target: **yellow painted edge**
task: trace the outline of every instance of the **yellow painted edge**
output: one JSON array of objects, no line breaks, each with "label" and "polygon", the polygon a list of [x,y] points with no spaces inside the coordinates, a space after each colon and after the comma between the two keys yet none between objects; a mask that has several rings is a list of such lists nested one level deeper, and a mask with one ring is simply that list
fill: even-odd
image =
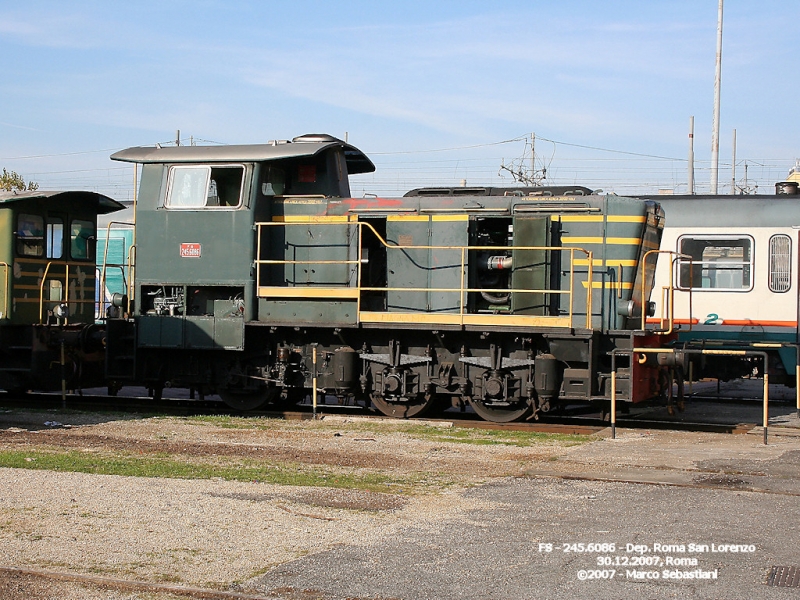
[{"label": "yellow painted edge", "polygon": [[88,261],[72,261],[64,262],[63,259],[50,259],[44,258],[40,259],[28,258],[18,258],[14,261],[20,265],[30,264],[33,265],[41,265],[45,266],[49,263],[52,263],[51,270],[59,267],[63,268],[65,265],[69,265],[71,269],[74,268],[88,267],[93,269],[97,266],[94,262]]},{"label": "yellow painted edge", "polygon": [[258,297],[263,298],[339,298],[358,299],[360,290],[359,288],[301,287],[280,287],[262,286],[258,288]]},{"label": "yellow painted edge", "polygon": [[599,245],[604,243],[610,245],[633,245],[637,246],[641,244],[641,238],[610,237],[604,238],[602,236],[584,237],[562,236],[562,243],[579,244],[597,244]]},{"label": "yellow painted edge", "polygon": [[559,215],[559,220],[562,222],[597,223],[602,223],[605,218],[601,215]]},{"label": "yellow painted edge", "polygon": [[[603,282],[596,281],[592,282],[592,289],[619,289],[620,283],[618,282]],[[633,289],[633,282],[622,282],[621,287],[624,289]],[[581,283],[583,288],[588,288],[588,282],[582,280]]]},{"label": "yellow painted edge", "polygon": [[557,327],[570,327],[570,317],[550,317],[515,315],[469,315],[430,313],[394,313],[372,312],[359,312],[359,323],[375,323],[422,324],[431,325],[435,324],[450,325],[496,326],[519,327],[523,326],[534,327],[538,326]]},{"label": "yellow painted edge", "polygon": [[[634,267],[638,265],[638,261],[625,259],[608,259],[604,260],[598,259],[593,261],[593,266],[613,266]],[[575,266],[588,266],[589,262],[588,259],[575,259],[572,264]]]},{"label": "yellow painted edge", "polygon": [[[15,277],[11,282],[16,287],[23,287],[22,284],[16,283],[25,279],[35,279],[40,282],[43,273],[28,273],[22,272],[19,277]],[[64,281],[64,273],[55,273],[51,272],[47,274],[47,281]],[[69,277],[70,282],[79,280],[80,278],[74,273],[70,272]],[[86,276],[86,281],[92,280],[96,279],[94,273]],[[35,286],[38,291],[39,288],[38,284]]]},{"label": "yellow painted edge", "polygon": [[389,215],[386,217],[388,222],[404,221],[407,222],[429,222],[429,215],[424,215],[410,214],[408,215]]},{"label": "yellow painted edge", "polygon": [[[40,289],[38,285],[27,285],[19,283],[14,283],[14,290],[31,290],[38,293]],[[74,289],[78,292],[88,292],[94,295],[94,286],[85,286],[77,287],[76,285]],[[56,281],[60,283],[64,283],[56,277],[48,277],[46,281]],[[70,287],[70,294],[72,294],[73,287]],[[45,287],[45,291],[47,291],[51,288]],[[70,281],[72,281],[72,277],[70,277]]]},{"label": "yellow painted edge", "polygon": [[646,215],[610,215],[606,218],[608,222],[617,223],[645,223],[647,219]]},{"label": "yellow painted edge", "polygon": [[599,215],[561,215],[559,220],[563,222],[592,223],[601,223],[605,221],[611,223],[645,223],[647,218],[646,216],[623,215],[610,215],[606,217]]},{"label": "yellow painted edge", "polygon": [[359,312],[359,321],[363,323],[413,323],[436,324],[444,324],[457,325],[461,324],[461,315],[457,314],[423,313],[401,313],[367,312]]},{"label": "yellow painted edge", "polygon": [[[82,305],[93,304],[97,304],[96,300],[91,298],[87,299],[82,299],[70,298],[65,302],[69,305],[78,304]],[[37,297],[12,297],[14,303],[34,303],[39,304],[41,300]],[[52,300],[44,299],[43,301],[44,305],[55,304],[59,304],[61,300]]]},{"label": "yellow painted edge", "polygon": [[570,318],[567,316],[553,316],[549,317],[545,316],[507,315],[464,315],[464,325],[500,325],[512,327],[526,326],[531,327],[543,326],[552,327],[570,327]]},{"label": "yellow painted edge", "polygon": [[332,216],[324,215],[284,215],[280,216],[272,216],[272,222],[281,222],[297,224],[330,223],[346,223],[350,221],[350,216],[346,215],[336,215]]},{"label": "yellow painted edge", "polygon": [[431,215],[432,221],[439,222],[460,222],[469,221],[469,214],[457,214],[455,215]]}]

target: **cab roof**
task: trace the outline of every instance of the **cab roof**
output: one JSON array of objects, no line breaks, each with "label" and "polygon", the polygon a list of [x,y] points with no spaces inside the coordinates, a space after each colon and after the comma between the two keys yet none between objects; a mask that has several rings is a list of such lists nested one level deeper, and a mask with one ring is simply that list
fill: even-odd
[{"label": "cab roof", "polygon": [[207,146],[168,146],[133,147],[115,153],[111,156],[111,160],[140,163],[187,163],[210,162],[259,162],[315,156],[324,151],[333,148],[343,148],[349,174],[371,173],[375,171],[375,166],[365,154],[355,147],[337,138],[324,134],[307,134],[290,140],[274,141],[264,144]]}]

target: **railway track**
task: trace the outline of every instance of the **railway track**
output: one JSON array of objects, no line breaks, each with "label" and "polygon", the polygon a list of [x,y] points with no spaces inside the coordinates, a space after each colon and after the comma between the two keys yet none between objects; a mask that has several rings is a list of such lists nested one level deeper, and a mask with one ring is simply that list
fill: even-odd
[{"label": "railway track", "polygon": [[[233,411],[220,400],[212,398],[163,398],[157,401],[145,395],[110,396],[96,393],[69,394],[64,401],[59,394],[29,394],[22,396],[13,396],[0,393],[0,409],[29,409],[53,411],[119,412],[177,416],[200,415],[225,415],[276,418],[291,420],[311,419],[315,416],[310,405],[297,405],[289,409],[268,409],[242,413]],[[609,416],[590,407],[578,406],[569,408],[562,414],[549,414],[540,420],[508,423],[495,423],[479,419],[471,412],[446,411],[429,415],[419,422],[449,422],[454,427],[478,429],[590,435],[596,434],[610,426]],[[745,433],[758,426],[757,419],[745,422],[728,422],[724,423],[681,419],[659,419],[648,417],[647,409],[640,411],[638,404],[629,414],[617,413],[616,427],[638,430],[654,429],[719,433]],[[318,406],[316,416],[322,418],[337,416],[367,418],[386,421],[397,421],[358,406],[346,406],[322,404]],[[691,403],[726,404],[720,397],[691,397]],[[731,398],[731,404],[758,404],[754,399]]]}]

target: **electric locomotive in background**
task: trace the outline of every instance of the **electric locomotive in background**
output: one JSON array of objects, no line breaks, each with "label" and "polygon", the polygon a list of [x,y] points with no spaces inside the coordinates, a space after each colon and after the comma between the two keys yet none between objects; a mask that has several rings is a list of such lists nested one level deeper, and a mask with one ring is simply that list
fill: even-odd
[{"label": "electric locomotive in background", "polygon": [[107,372],[112,380],[142,382],[159,391],[165,384],[219,393],[230,406],[247,410],[268,402],[297,402],[316,390],[345,402],[371,403],[387,415],[411,417],[435,405],[471,406],[481,417],[498,422],[524,418],[563,402],[605,400],[610,398],[611,354],[618,353],[618,399],[636,402],[662,393],[665,379],[655,360],[630,360],[630,348],[663,345],[665,336],[643,330],[642,311],[648,311],[656,261],[643,258],[659,247],[665,216],[656,202],[613,196],[588,195],[581,189],[555,196],[417,193],[403,198],[350,198],[349,175],[373,172],[373,164],[359,149],[328,135],[306,135],[284,142],[248,146],[132,148],[113,154],[112,159],[143,164],[137,214],[135,309],[130,318],[108,320]]},{"label": "electric locomotive in background", "polygon": [[30,390],[56,390],[63,385],[68,389],[104,384],[104,328],[95,324],[96,258],[97,216],[120,210],[123,206],[110,198],[93,192],[24,191],[20,192],[0,192],[0,323],[0,387],[13,393]]}]

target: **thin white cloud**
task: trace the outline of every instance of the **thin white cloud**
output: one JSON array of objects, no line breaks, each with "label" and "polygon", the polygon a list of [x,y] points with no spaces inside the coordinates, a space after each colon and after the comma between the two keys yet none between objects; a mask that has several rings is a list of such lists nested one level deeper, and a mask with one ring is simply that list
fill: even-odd
[{"label": "thin white cloud", "polygon": [[0,121],[0,126],[5,127],[28,131],[41,132],[43,130],[35,128],[22,125],[5,122]]}]

